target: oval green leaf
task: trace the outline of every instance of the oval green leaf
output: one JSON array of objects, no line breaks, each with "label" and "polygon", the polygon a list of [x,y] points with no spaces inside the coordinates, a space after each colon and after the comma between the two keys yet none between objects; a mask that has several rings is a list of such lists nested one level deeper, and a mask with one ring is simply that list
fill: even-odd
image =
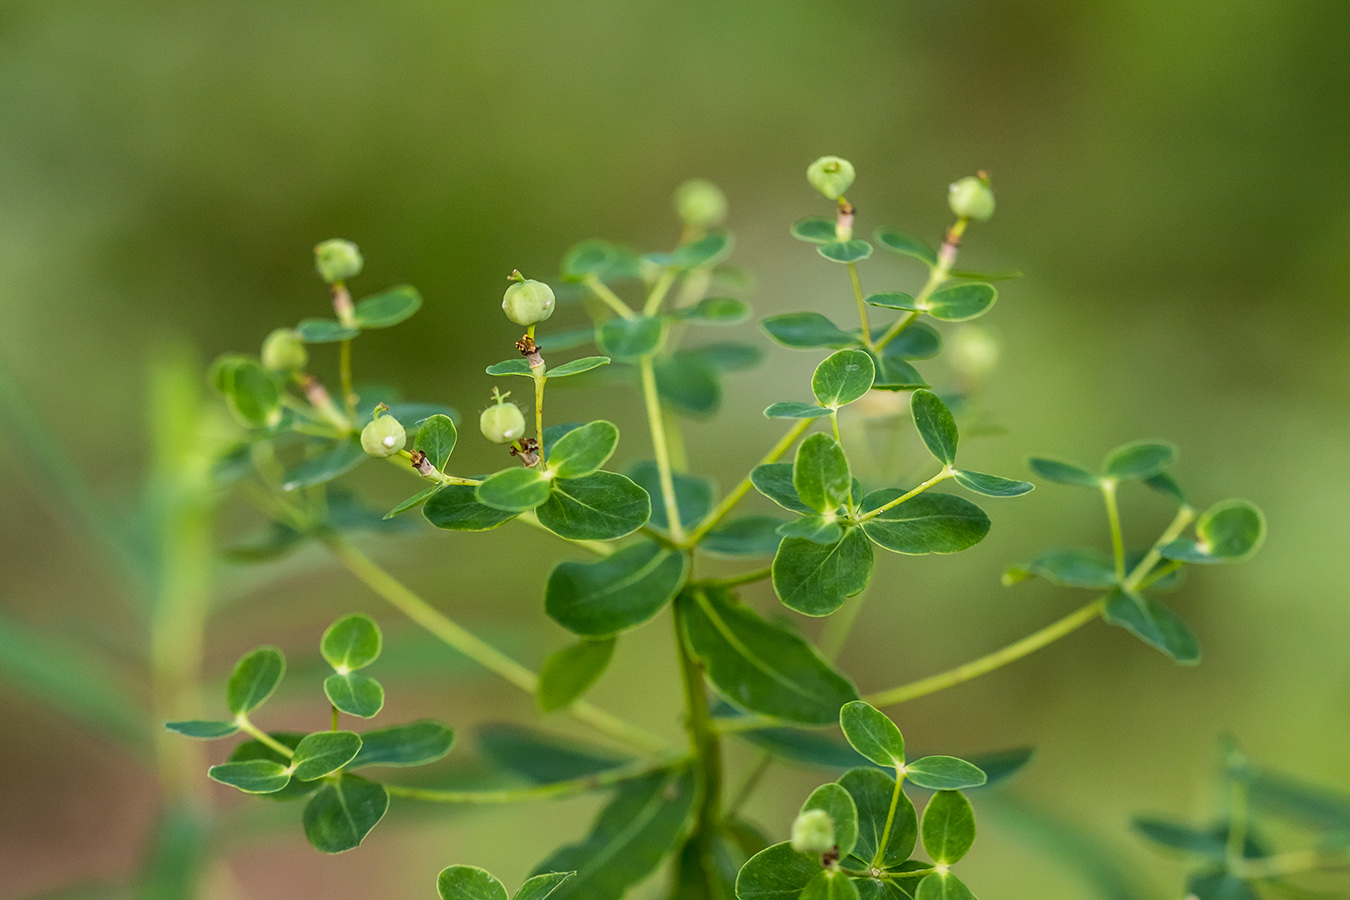
[{"label": "oval green leaf", "polygon": [[202,740],[212,740],[227,737],[236,733],[239,729],[236,722],[201,720],[165,722],[165,730],[187,737]]},{"label": "oval green leaf", "polygon": [[798,538],[822,545],[834,545],[842,539],[843,530],[839,522],[832,518],[814,515],[805,516],[779,526],[778,534],[787,538]]},{"label": "oval green leaf", "polygon": [[543,900],[553,894],[567,880],[577,874],[576,872],[552,872],[534,876],[525,881],[514,896],[513,900]]},{"label": "oval green leaf", "polygon": [[879,710],[864,701],[858,700],[844,705],[840,711],[839,722],[845,737],[858,753],[877,765],[894,768],[905,764],[905,748],[903,736],[892,720]]},{"label": "oval green leaf", "polygon": [[1177,448],[1169,443],[1158,441],[1136,441],[1117,447],[1108,453],[1102,464],[1102,475],[1120,481],[1146,479],[1155,475],[1175,463],[1177,456]]},{"label": "oval green leaf", "polygon": [[286,472],[283,477],[281,487],[283,491],[291,491],[307,487],[311,487],[328,482],[350,471],[370,458],[362,448],[359,440],[352,439],[339,441],[328,450],[301,463]]},{"label": "oval green leaf", "polygon": [[553,483],[543,472],[534,468],[517,467],[496,472],[475,487],[474,496],[481,504],[504,512],[517,513],[535,508],[549,499]]},{"label": "oval green leaf", "polygon": [[913,851],[918,834],[918,819],[913,805],[903,790],[897,790],[896,780],[880,769],[858,768],[845,773],[838,781],[854,800],[859,819],[859,838],[852,855],[864,867],[892,868],[906,861]]},{"label": "oval green leaf", "polygon": [[800,900],[860,900],[858,888],[846,873],[836,870],[822,870],[810,881],[800,895]]},{"label": "oval green leaf", "polygon": [[389,796],[384,786],[353,775],[343,774],[336,780],[326,784],[308,801],[303,814],[303,823],[306,836],[312,846],[324,853],[338,853],[356,848],[384,815],[388,808]]},{"label": "oval green leaf", "polygon": [[396,287],[361,300],[355,305],[354,318],[355,324],[362,329],[382,329],[398,324],[415,314],[421,307],[422,299],[418,291],[413,287],[404,285]]},{"label": "oval green leaf", "polygon": [[228,708],[236,716],[245,715],[255,709],[271,696],[285,673],[284,657],[278,648],[266,646],[255,649],[247,654],[237,663],[227,684],[226,695]]},{"label": "oval green leaf", "polygon": [[417,431],[412,450],[424,453],[433,466],[439,471],[443,471],[457,443],[457,430],[453,421],[447,415],[437,414],[421,420],[417,424]]},{"label": "oval green leaf", "polygon": [[437,888],[441,900],[508,900],[508,894],[501,882],[487,871],[476,867],[461,865],[455,865],[442,870],[438,875]]},{"label": "oval green leaf", "polygon": [[1182,539],[1171,543],[1162,549],[1162,555],[1167,558],[1191,563],[1219,563],[1243,561],[1257,552],[1264,541],[1266,530],[1265,519],[1259,508],[1245,500],[1235,499],[1220,502],[1201,515],[1196,524],[1197,540]]},{"label": "oval green leaf", "polygon": [[[963,498],[948,494],[930,492],[917,495],[863,523],[862,529],[871,540],[885,549],[908,555],[943,554],[959,552],[978,544],[990,530],[990,520],[979,507]],[[884,489],[868,495],[863,501],[863,510],[874,510],[903,495],[900,489]]]},{"label": "oval green leaf", "polygon": [[954,470],[954,480],[963,487],[981,495],[999,498],[1009,498],[1023,495],[1034,490],[1034,485],[1029,482],[1005,478],[1000,476],[963,470]]},{"label": "oval green leaf", "polygon": [[911,311],[923,309],[912,296],[906,293],[897,291],[895,292],[885,292],[871,295],[865,298],[865,302],[870,305],[882,308]]},{"label": "oval green leaf", "polygon": [[821,244],[837,240],[836,221],[825,217],[811,216],[797,221],[790,228],[790,234],[797,239],[807,242]]},{"label": "oval green leaf", "polygon": [[924,811],[920,828],[924,849],[935,863],[949,866],[959,861],[968,851],[973,844],[976,834],[974,815],[968,800],[958,791],[947,791],[943,790],[933,795]]},{"label": "oval green leaf", "polygon": [[825,259],[839,263],[854,263],[866,259],[872,255],[873,249],[869,242],[859,239],[853,239],[845,241],[834,240],[817,245],[817,252]]},{"label": "oval green leaf", "polygon": [[240,762],[229,762],[211,767],[208,771],[208,777],[218,782],[234,787],[244,793],[257,794],[270,794],[284,789],[291,781],[291,771],[286,765],[269,760],[249,760]]},{"label": "oval green leaf", "polygon": [[362,744],[357,756],[350,762],[349,768],[372,765],[405,767],[423,765],[440,759],[449,753],[454,744],[455,730],[435,720],[425,719],[401,725],[367,731],[360,734]]},{"label": "oval green leaf", "polygon": [[497,376],[514,376],[533,377],[533,373],[527,359],[516,357],[488,366],[485,370],[486,374]]},{"label": "oval green leaf", "polygon": [[471,485],[450,485],[442,488],[427,499],[423,508],[423,515],[432,525],[446,530],[466,532],[480,532],[494,529],[516,517],[517,513],[503,511],[484,505],[477,500],[475,487]]},{"label": "oval green leaf", "polygon": [[793,486],[800,500],[810,509],[819,513],[832,512],[849,503],[852,484],[852,478],[848,462],[840,445],[829,434],[817,433],[807,437],[798,447],[793,468]]},{"label": "oval green leaf", "polygon": [[1003,579],[1006,585],[1032,576],[1041,577],[1057,585],[1097,590],[1110,589],[1116,585],[1115,565],[1112,557],[1101,551],[1093,549],[1056,549],[1043,552],[1029,563],[1011,570]]},{"label": "oval green leaf", "polygon": [[789,537],[781,542],[771,567],[772,581],[776,595],[785,606],[805,615],[818,617],[828,615],[841,607],[847,598],[860,593],[870,580],[874,561],[871,546],[861,530],[853,527],[836,544],[824,545],[801,538]]},{"label": "oval green leaf", "polygon": [[682,415],[699,418],[709,416],[720,408],[723,394],[717,371],[705,359],[683,351],[657,358],[654,369],[658,391],[663,402],[672,409]]},{"label": "oval green leaf", "polygon": [[1035,474],[1050,481],[1063,484],[1096,488],[1100,485],[1098,477],[1087,470],[1075,464],[1047,458],[1032,457],[1028,461],[1029,466]]},{"label": "oval green leaf", "polygon": [[324,691],[332,706],[344,713],[364,718],[373,717],[382,709],[385,697],[383,688],[377,680],[358,672],[336,673],[327,677],[323,684]]},{"label": "oval green leaf", "polygon": [[550,712],[568,706],[588,690],[606,669],[612,657],[616,641],[611,637],[594,640],[583,640],[549,656],[540,668],[536,700],[542,712]]},{"label": "oval green leaf", "polygon": [[710,297],[701,300],[693,306],[680,309],[672,313],[672,317],[679,320],[702,324],[729,325],[739,323],[749,317],[750,309],[744,302],[736,299]]},{"label": "oval green leaf", "polygon": [[556,442],[548,458],[548,466],[555,476],[561,478],[579,478],[590,474],[601,468],[614,452],[620,435],[616,426],[606,420],[597,420],[569,431]]},{"label": "oval green leaf", "polygon": [[331,667],[338,671],[351,671],[365,667],[377,659],[382,649],[382,635],[376,623],[367,615],[354,613],[337,620],[325,631],[321,641],[321,654]]},{"label": "oval green leaf", "polygon": [[537,508],[536,513],[541,524],[561,537],[572,540],[613,540],[631,533],[647,522],[651,515],[651,500],[643,489],[624,476],[602,470],[579,479],[558,479],[553,482],[552,492],[547,502]]},{"label": "oval green leaf", "polygon": [[750,473],[751,484],[762,494],[780,506],[791,511],[806,514],[813,511],[801,501],[793,484],[794,465],[786,463],[772,463],[759,466]]},{"label": "oval green leaf", "polygon": [[623,318],[610,319],[597,327],[597,346],[612,358],[622,361],[632,361],[655,352],[661,341],[664,331],[664,320],[658,317],[639,316],[631,319]]},{"label": "oval green leaf", "polygon": [[1194,665],[1200,661],[1200,650],[1197,639],[1186,623],[1164,605],[1151,598],[1128,594],[1116,589],[1108,597],[1102,613],[1103,620],[1126,629],[1148,644],[1182,665]]},{"label": "oval green leaf", "polygon": [[856,334],[843,331],[822,314],[815,312],[800,312],[771,316],[761,321],[761,326],[768,336],[780,345],[794,349],[839,348],[856,346],[861,343]]},{"label": "oval green leaf", "polygon": [[919,372],[903,358],[893,355],[873,356],[877,365],[876,376],[873,387],[878,390],[897,391],[923,389],[929,386]]},{"label": "oval green leaf", "polygon": [[793,850],[790,843],[784,842],[769,847],[752,856],[742,867],[736,879],[735,889],[737,900],[789,900],[797,897],[822,870],[820,860]]},{"label": "oval green leaf", "polygon": [[294,777],[304,781],[313,780],[335,772],[355,759],[362,747],[362,739],[355,733],[343,731],[312,733],[303,739],[295,749],[295,754],[291,761]]},{"label": "oval green leaf", "polygon": [[924,242],[893,228],[887,227],[880,227],[874,233],[875,240],[883,247],[893,252],[923,261],[931,267],[937,264],[937,257],[936,252]]},{"label": "oval green leaf", "polygon": [[258,361],[246,356],[227,356],[218,361],[213,368],[213,378],[216,388],[224,397],[230,410],[243,425],[253,428],[262,428],[277,424],[281,419],[280,397],[281,391],[275,375],[263,367]]},{"label": "oval green leaf", "polygon": [[910,782],[919,787],[931,790],[959,790],[977,787],[985,784],[988,779],[985,772],[970,762],[952,756],[927,756],[906,764],[905,770],[906,776]]},{"label": "oval green leaf", "polygon": [[573,633],[589,637],[605,637],[631,628],[648,620],[668,604],[680,590],[687,576],[689,562],[686,554],[666,549],[649,540],[621,550],[606,559],[593,563],[565,562],[558,565],[549,576],[546,588],[546,610],[549,616]]},{"label": "oval green leaf", "polygon": [[930,297],[925,309],[932,317],[941,321],[958,322],[974,319],[986,313],[996,303],[997,291],[992,284],[977,282],[958,285],[938,291]]},{"label": "oval green leaf", "polygon": [[927,390],[916,390],[911,397],[911,409],[915,423],[922,440],[936,459],[948,466],[954,465],[957,452],[959,437],[954,418],[945,403],[933,393]]},{"label": "oval green leaf", "polygon": [[833,822],[836,843],[841,857],[846,856],[852,852],[858,837],[858,812],[852,797],[846,790],[836,783],[829,783],[816,788],[802,805],[800,812],[819,809],[827,813]]},{"label": "oval green leaf", "polygon": [[809,419],[827,416],[833,411],[828,408],[798,401],[781,401],[770,405],[764,412],[765,418],[800,419]]},{"label": "oval green leaf", "polygon": [[782,538],[776,531],[782,521],[772,516],[756,515],[733,520],[707,533],[699,546],[703,550],[711,554],[732,557],[757,556],[770,556],[776,553]]},{"label": "oval green leaf", "polygon": [[923,877],[914,896],[915,900],[976,900],[975,895],[953,874],[949,872],[934,872]]},{"label": "oval green leaf", "polygon": [[307,319],[300,322],[295,328],[302,342],[311,344],[339,342],[357,337],[360,333],[359,329],[345,326],[338,321],[327,319]]},{"label": "oval green leaf", "polygon": [[812,380],[813,392],[821,406],[837,409],[858,400],[870,391],[875,380],[876,368],[872,359],[867,353],[860,350],[847,349],[838,351],[825,359],[815,370]]},{"label": "oval green leaf", "polygon": [[564,363],[555,368],[548,369],[546,373],[548,378],[555,379],[580,374],[610,363],[610,358],[603,356],[590,356]]},{"label": "oval green leaf", "polygon": [[441,490],[445,486],[440,484],[433,484],[399,503],[383,516],[383,520],[388,520],[420,506]]},{"label": "oval green leaf", "polygon": [[[691,528],[703,519],[713,507],[714,486],[709,480],[691,475],[676,472],[671,475],[680,521],[685,527]],[[669,527],[665,505],[662,499],[659,470],[655,461],[646,460],[635,463],[628,471],[627,476],[654,499],[649,525],[667,531]]]}]

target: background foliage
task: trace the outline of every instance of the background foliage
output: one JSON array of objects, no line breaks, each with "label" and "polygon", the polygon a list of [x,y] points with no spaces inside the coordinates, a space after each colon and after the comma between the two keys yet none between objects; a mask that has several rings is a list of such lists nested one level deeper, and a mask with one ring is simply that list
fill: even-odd
[{"label": "background foliage", "polygon": [[[1210,571],[1186,590],[1183,610],[1207,651],[1199,669],[1174,668],[1118,630],[1099,627],[994,677],[897,711],[902,727],[951,753],[1034,743],[1038,759],[982,816],[981,852],[963,864],[973,888],[1002,897],[1081,897],[1085,872],[1061,861],[1063,826],[1111,845],[1134,896],[1166,896],[1180,876],[1126,829],[1137,811],[1203,818],[1211,804],[1215,734],[1230,729],[1253,758],[1349,790],[1342,752],[1350,733],[1350,614],[1341,599],[1350,492],[1344,477],[1350,176],[1347,171],[1350,8],[1335,2],[1030,2],[682,3],[82,3],[14,1],[0,6],[0,360],[57,436],[48,458],[72,457],[109,502],[132,511],[142,473],[184,472],[170,420],[146,421],[147,359],[252,346],[264,329],[324,312],[327,297],[308,265],[314,241],[341,233],[366,250],[368,284],[416,283],[428,300],[413,326],[367,337],[357,367],[396,373],[401,386],[471,411],[489,389],[482,343],[515,337],[496,305],[506,272],[552,273],[563,248],[591,234],[654,247],[674,240],[668,192],[689,175],[713,177],[730,195],[738,261],[757,275],[756,314],[850,302],[845,283],[786,233],[814,200],[800,173],[820,153],[839,153],[858,165],[861,214],[938,239],[948,180],[980,167],[994,174],[1000,214],[973,239],[963,264],[1024,269],[987,321],[1003,341],[1003,362],[984,395],[1006,433],[968,442],[973,466],[1015,475],[1030,452],[1085,460],[1140,434],[1169,438],[1185,451],[1177,472],[1199,497],[1225,496],[1239,484],[1270,516],[1272,538],[1253,565]],[[157,786],[145,764],[34,697],[36,685],[10,671],[1,682],[0,898],[130,871],[145,851]],[[999,587],[1003,567],[1099,524],[1098,509],[1050,485],[1015,504],[993,505],[991,537],[958,560],[885,559],[851,650],[861,686],[879,687],[992,649],[1067,609],[1064,593],[1048,586]],[[544,849],[572,837],[594,800],[445,816],[379,833],[362,853],[320,859],[289,829],[266,848],[239,837],[234,864],[212,875],[217,896],[429,894],[427,874],[452,861],[474,861],[515,884]],[[312,637],[339,613],[363,608],[385,625],[393,717],[442,716],[460,726],[527,713],[526,701],[440,653],[314,555],[300,554],[262,583],[215,571],[214,676],[264,635],[318,665]],[[0,453],[0,604],[9,641],[34,632],[84,663],[92,643],[138,692],[133,599],[14,454]],[[405,578],[534,663],[564,640],[537,612],[553,546],[500,533],[468,542],[430,533],[385,554]],[[778,379],[808,379],[811,359],[775,352],[760,376],[734,376],[723,415],[753,423],[749,449],[727,444],[721,425],[689,428],[690,452],[741,468],[780,428],[757,418]],[[663,734],[679,691],[673,665],[637,633],[595,695]],[[780,836],[812,779],[752,810]],[[369,497],[398,500],[394,475],[362,485]],[[606,418],[633,421],[638,398],[618,394]],[[184,520],[153,506],[145,520],[181,535]],[[26,415],[5,409],[7,435],[28,441]],[[85,705],[136,736],[98,696]],[[558,409],[590,403],[557,391]],[[487,469],[490,448],[465,441]],[[1167,512],[1141,502],[1135,520]]]}]

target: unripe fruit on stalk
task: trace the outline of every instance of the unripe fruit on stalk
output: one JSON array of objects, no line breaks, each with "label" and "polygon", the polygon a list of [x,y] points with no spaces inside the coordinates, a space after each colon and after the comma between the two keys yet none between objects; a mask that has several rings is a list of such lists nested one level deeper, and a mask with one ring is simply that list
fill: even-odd
[{"label": "unripe fruit on stalk", "polygon": [[366,453],[372,456],[382,458],[393,456],[404,448],[406,441],[406,431],[399,421],[390,415],[383,415],[374,419],[364,427],[361,433],[361,444]]},{"label": "unripe fruit on stalk", "polygon": [[485,438],[495,443],[504,444],[516,441],[524,435],[526,425],[524,417],[518,406],[499,397],[498,402],[484,410],[480,417],[480,429]]},{"label": "unripe fruit on stalk", "polygon": [[822,156],[808,167],[807,176],[809,183],[829,199],[836,200],[850,187],[856,177],[853,165],[846,160],[835,156]]},{"label": "unripe fruit on stalk", "polygon": [[271,332],[264,340],[261,350],[261,358],[264,366],[270,370],[287,372],[301,370],[306,366],[308,360],[307,351],[304,344],[295,330],[287,328],[280,328]]},{"label": "unripe fruit on stalk", "polygon": [[555,307],[555,297],[551,288],[545,283],[533,280],[521,279],[507,288],[503,298],[502,308],[508,318],[517,325],[530,326],[551,318]]},{"label": "unripe fruit on stalk", "polygon": [[316,268],[323,280],[331,284],[354,277],[363,269],[363,259],[357,246],[352,242],[340,239],[329,239],[315,246]]},{"label": "unripe fruit on stalk", "polygon": [[825,853],[835,846],[835,832],[833,820],[823,809],[810,809],[799,814],[791,826],[790,841],[792,848],[799,853],[814,854]]},{"label": "unripe fruit on stalk", "polygon": [[727,200],[722,191],[713,183],[705,179],[692,179],[679,184],[674,195],[674,206],[681,221],[690,227],[703,228],[720,224],[727,216]]},{"label": "unripe fruit on stalk", "polygon": [[957,216],[980,222],[988,221],[995,212],[995,199],[987,177],[982,172],[980,176],[967,176],[951,184],[949,188],[949,206]]}]

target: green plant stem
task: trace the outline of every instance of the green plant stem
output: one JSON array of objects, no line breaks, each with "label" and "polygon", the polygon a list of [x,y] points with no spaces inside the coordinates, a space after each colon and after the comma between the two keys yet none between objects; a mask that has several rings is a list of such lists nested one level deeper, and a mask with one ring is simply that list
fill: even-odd
[{"label": "green plant stem", "polygon": [[[967,218],[958,218],[957,222],[948,230],[943,250],[951,247],[950,252],[939,253],[939,262],[931,267],[929,278],[915,299],[915,305],[923,307],[935,291],[948,280],[951,267],[956,260],[956,249],[968,223]],[[911,311],[896,321],[875,344],[875,349],[879,351],[885,347],[916,320],[920,313],[916,311]]]},{"label": "green plant stem", "polygon": [[544,406],[544,391],[546,380],[542,366],[530,369],[534,387],[535,411],[535,435],[539,445],[538,450],[539,456],[538,467],[543,468],[544,464],[543,412]]},{"label": "green plant stem", "polygon": [[[692,547],[698,544],[740,501],[753,485],[748,474],[699,524],[689,536],[686,546]],[[813,420],[803,419],[795,423],[779,441],[760,461],[756,467],[776,462],[811,425]]]},{"label": "green plant stem", "polygon": [[397,454],[384,458],[401,471],[411,474],[423,481],[430,481],[447,486],[451,485],[474,486],[481,483],[480,480],[449,475],[434,469],[431,474],[424,476],[410,465],[411,453],[405,449]]},{"label": "green plant stem", "polygon": [[[683,685],[686,711],[686,725],[693,757],[697,762],[700,787],[699,801],[694,829],[690,839],[695,844],[703,870],[707,875],[710,890],[715,890],[714,881],[715,863],[713,855],[713,842],[721,817],[722,789],[722,752],[718,736],[711,726],[707,695],[701,667],[693,657],[685,643],[680,624],[678,605],[672,605],[672,620]],[[690,598],[684,596],[681,601],[688,602]]]},{"label": "green plant stem", "polygon": [[617,314],[623,318],[630,319],[636,318],[634,311],[606,285],[594,275],[589,275],[586,279],[585,283],[598,298],[613,310]]},{"label": "green plant stem", "polygon": [[615,551],[610,543],[592,540],[576,540],[568,538],[562,538],[551,531],[539,521],[534,511],[530,510],[518,515],[514,521],[518,521],[566,541],[570,544],[603,558],[611,556]]},{"label": "green plant stem", "polygon": [[287,759],[293,758],[294,754],[293,750],[275,739],[251,722],[245,714],[241,713],[234,720],[241,730],[269,748],[280,754]]},{"label": "green plant stem", "polygon": [[1243,773],[1230,773],[1228,781],[1228,830],[1225,851],[1226,864],[1231,869],[1244,860],[1248,829],[1248,780]]},{"label": "green plant stem", "polygon": [[772,573],[771,566],[749,571],[735,575],[722,578],[709,579],[698,583],[702,586],[712,588],[730,588],[757,582],[771,577]]},{"label": "green plant stem", "polygon": [[872,337],[872,331],[864,295],[855,263],[849,261],[847,265],[858,310],[864,344],[870,349],[876,350]]},{"label": "green plant stem", "polygon": [[1195,512],[1190,506],[1182,505],[1173,520],[1155,542],[1150,549],[1123,581],[1122,589],[1129,593],[1140,590],[1179,567],[1180,563],[1176,563],[1162,570],[1155,579],[1150,573],[1160,560],[1163,547],[1175,540],[1195,517]]},{"label": "green plant stem", "polygon": [[385,784],[386,790],[393,796],[426,801],[457,804],[488,804],[509,803],[566,797],[591,792],[679,765],[689,759],[684,753],[667,752],[654,757],[642,759],[598,773],[569,780],[523,788],[488,791],[463,791],[419,788]]},{"label": "green plant stem", "polygon": [[[537,692],[538,677],[534,672],[507,656],[438,611],[358,550],[337,535],[325,534],[319,538],[343,566],[385,600],[446,644],[530,695]],[[578,720],[615,739],[643,749],[663,749],[665,741],[584,701],[579,701],[568,707],[568,713]]]},{"label": "green plant stem", "polygon": [[340,343],[340,369],[341,389],[343,394],[345,415],[348,420],[354,423],[356,416],[356,405],[357,399],[353,388],[352,365],[352,339],[346,339]]},{"label": "green plant stem", "polygon": [[953,477],[953,473],[950,467],[945,467],[942,471],[913,489],[897,498],[873,510],[858,517],[857,522],[862,523],[868,521],[920,494],[944,480]]},{"label": "green plant stem", "polygon": [[942,673],[890,689],[864,696],[863,699],[874,706],[880,707],[901,704],[961,684],[1023,658],[1086,625],[1099,617],[1106,598],[1101,597],[1030,635],[997,651]]},{"label": "green plant stem", "polygon": [[1100,484],[1101,490],[1105,504],[1109,523],[1115,568],[1116,579],[1123,582],[1126,574],[1125,567],[1125,557],[1122,530],[1117,500],[1117,489],[1118,483],[1113,479],[1103,479]]},{"label": "green plant stem", "polygon": [[667,268],[658,279],[648,297],[643,308],[643,315],[649,317],[655,315],[659,312],[664,299],[677,276],[677,271],[673,268]]},{"label": "green plant stem", "polygon": [[647,355],[641,358],[639,366],[644,400],[658,472],[668,529],[672,539],[678,545],[684,545],[685,535],[679,512],[665,432],[663,414],[655,379],[652,357]]},{"label": "green plant stem", "polygon": [[893,827],[904,780],[904,771],[902,767],[897,766],[895,784],[884,827],[880,837],[871,864],[873,868],[881,867]]},{"label": "green plant stem", "polygon": [[1269,880],[1313,871],[1346,868],[1350,868],[1350,851],[1328,851],[1316,849],[1304,849],[1256,859],[1243,859],[1230,866],[1230,871],[1239,878],[1246,880]]}]

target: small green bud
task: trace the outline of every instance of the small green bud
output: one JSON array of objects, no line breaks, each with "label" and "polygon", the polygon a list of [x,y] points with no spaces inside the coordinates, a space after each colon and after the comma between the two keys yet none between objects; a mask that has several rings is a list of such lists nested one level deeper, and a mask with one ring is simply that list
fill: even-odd
[{"label": "small green bud", "polygon": [[705,179],[691,179],[679,185],[674,194],[674,205],[679,218],[688,226],[696,228],[705,228],[720,224],[727,216],[727,199],[718,186]]},{"label": "small green bud", "polygon": [[393,456],[404,448],[407,437],[405,429],[397,419],[389,415],[382,415],[374,419],[364,427],[361,433],[361,444],[366,453],[372,456],[382,458]]},{"label": "small green bud", "polygon": [[503,298],[502,307],[507,317],[514,323],[524,326],[531,326],[550,318],[555,308],[555,296],[551,288],[545,283],[520,277],[517,271],[512,277],[519,279],[507,288]]},{"label": "small green bud", "polygon": [[829,851],[836,844],[834,823],[828,813],[821,809],[810,809],[799,814],[792,824],[790,834],[790,844],[795,851],[806,854],[820,854]]},{"label": "small green bud", "polygon": [[316,268],[323,280],[331,284],[354,277],[363,269],[363,259],[357,246],[352,242],[340,239],[330,239],[315,246]]},{"label": "small green bud", "polygon": [[506,395],[499,394],[494,388],[494,393],[497,402],[483,411],[480,417],[480,429],[485,438],[495,443],[504,444],[516,441],[524,435],[526,425],[524,417],[518,406],[505,400]]},{"label": "small green bud", "polygon": [[949,206],[957,216],[980,222],[988,221],[995,212],[995,199],[986,174],[982,172],[977,176],[968,176],[960,179],[949,186]]},{"label": "small green bud", "polygon": [[280,328],[271,332],[264,340],[261,350],[261,358],[264,366],[270,370],[285,372],[303,370],[308,360],[306,347],[295,330],[287,328]]},{"label": "small green bud", "polygon": [[836,200],[851,186],[855,178],[854,166],[848,161],[836,156],[822,156],[808,167],[807,178],[811,185],[829,199]]}]

